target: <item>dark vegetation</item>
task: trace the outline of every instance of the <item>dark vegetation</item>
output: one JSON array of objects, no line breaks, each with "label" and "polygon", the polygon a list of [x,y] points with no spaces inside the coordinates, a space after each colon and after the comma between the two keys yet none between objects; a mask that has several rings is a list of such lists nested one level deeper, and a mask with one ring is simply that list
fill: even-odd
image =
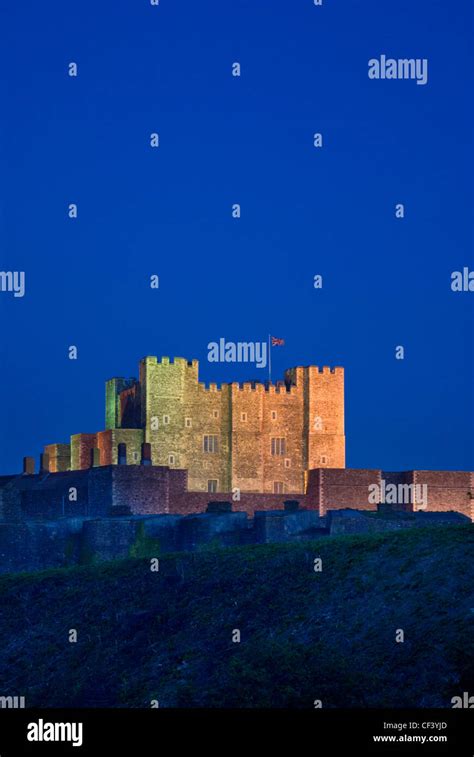
[{"label": "dark vegetation", "polygon": [[[115,706],[150,707],[151,700],[158,699],[161,707],[311,707],[317,698],[327,707],[451,707],[450,698],[465,691],[474,694],[474,526],[415,529],[380,535],[343,537],[285,545],[254,546],[161,556],[159,573],[150,571],[150,556],[156,557],[156,543],[138,544],[133,560],[0,578],[0,695],[25,695],[27,706]],[[77,629],[78,643],[68,642],[69,629]],[[322,558],[322,572],[314,572],[314,558]],[[395,643],[397,629],[404,630],[404,643]],[[232,643],[233,630],[240,629],[241,643]]]}]

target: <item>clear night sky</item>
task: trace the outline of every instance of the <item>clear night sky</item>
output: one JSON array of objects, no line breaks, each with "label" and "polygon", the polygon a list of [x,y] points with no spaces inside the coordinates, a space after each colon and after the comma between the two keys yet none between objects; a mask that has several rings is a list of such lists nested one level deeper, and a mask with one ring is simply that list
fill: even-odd
[{"label": "clear night sky", "polygon": [[[203,381],[266,379],[266,372],[249,365],[207,363],[207,344],[222,337],[234,341],[265,340],[269,332],[286,340],[285,346],[273,349],[274,379],[294,364],[343,365],[346,371],[347,466],[352,467],[474,469],[473,336],[473,293],[452,293],[451,271],[473,268],[472,0],[325,0],[319,8],[310,0],[163,0],[154,8],[145,0],[90,0],[1,2],[0,269],[26,272],[26,294],[22,299],[0,292],[1,473],[19,471],[23,454],[37,455],[45,443],[68,441],[70,434],[104,428],[104,380],[115,375],[136,376],[138,359],[147,354],[198,358]],[[428,58],[428,83],[421,87],[413,81],[370,81],[367,60],[381,56]],[[395,219],[395,203],[405,203],[406,218]],[[323,133],[324,148],[313,148],[313,132]],[[68,219],[68,203],[78,203],[78,219]],[[150,132],[160,133],[160,148],[149,147]],[[242,218],[231,219],[231,204],[241,203]],[[78,78],[66,75],[71,60],[78,63]],[[151,291],[148,277],[159,274],[160,289]],[[313,289],[313,275],[323,274],[323,290]],[[78,346],[78,361],[68,360],[68,345]],[[405,361],[395,360],[395,346],[405,346]],[[242,77],[232,78],[231,65],[240,61]]]}]

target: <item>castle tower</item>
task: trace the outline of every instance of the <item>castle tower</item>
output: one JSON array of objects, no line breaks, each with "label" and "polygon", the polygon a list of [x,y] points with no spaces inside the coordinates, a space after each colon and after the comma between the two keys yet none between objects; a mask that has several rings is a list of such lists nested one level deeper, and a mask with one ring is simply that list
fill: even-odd
[{"label": "castle tower", "polygon": [[286,380],[291,384],[303,386],[304,402],[303,443],[304,449],[303,453],[305,469],[322,468],[345,468],[344,399],[344,369],[340,367],[330,368],[326,366],[322,368],[315,366],[293,368],[286,372]]},{"label": "castle tower", "polygon": [[164,357],[159,362],[155,356],[143,358],[140,364],[141,422],[144,433],[144,441],[151,444],[151,455],[153,464],[188,469],[189,490],[204,491],[228,491],[230,487],[230,452],[229,448],[230,426],[229,393],[226,386],[219,390],[214,383],[208,388],[198,381],[198,361]]},{"label": "castle tower", "polygon": [[242,492],[301,493],[305,491],[308,470],[316,468],[345,468],[344,405],[344,372],[342,368],[295,367],[288,370],[283,381],[272,384],[252,382],[217,385],[199,382],[198,361],[175,358],[148,356],[140,361],[139,379],[112,378],[106,384],[106,430],[95,434],[78,434],[71,437],[71,469],[89,468],[91,449],[98,449],[100,465],[118,464],[118,444],[126,444],[128,464],[140,464],[142,444],[150,445],[152,464],[187,470],[189,491],[228,492],[239,488]]},{"label": "castle tower", "polygon": [[305,382],[305,399],[308,409],[304,419],[307,424],[308,451],[307,462],[307,468],[345,468],[344,405],[344,369],[340,367],[330,368],[326,366],[321,369],[317,367],[311,366],[306,369]]},{"label": "castle tower", "polygon": [[[155,356],[147,356],[140,361],[141,413],[140,423],[144,431],[144,441],[151,444],[152,463],[156,465],[169,465],[179,468],[183,450],[182,431],[185,427],[184,404],[186,373],[191,367],[187,361],[181,358],[175,358],[173,362],[167,357],[163,357],[159,362]],[[197,374],[195,380],[197,384]]]},{"label": "castle tower", "polygon": [[[134,377],[128,379],[115,377],[106,381],[105,398],[105,429],[127,428],[139,426],[139,418],[136,418],[136,410],[132,407],[134,399],[137,405],[140,399],[137,396],[138,383]],[[125,402],[125,396],[132,399],[128,402]],[[124,397],[120,396],[125,393]]]}]

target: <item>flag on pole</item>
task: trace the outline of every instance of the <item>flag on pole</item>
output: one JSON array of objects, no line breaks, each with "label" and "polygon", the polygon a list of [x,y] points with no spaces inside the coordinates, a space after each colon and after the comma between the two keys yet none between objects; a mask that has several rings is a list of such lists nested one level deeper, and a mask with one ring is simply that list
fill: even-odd
[{"label": "flag on pole", "polygon": [[268,352],[269,380],[271,383],[271,348],[277,346],[283,346],[285,343],[284,339],[275,337],[269,334],[268,341]]}]

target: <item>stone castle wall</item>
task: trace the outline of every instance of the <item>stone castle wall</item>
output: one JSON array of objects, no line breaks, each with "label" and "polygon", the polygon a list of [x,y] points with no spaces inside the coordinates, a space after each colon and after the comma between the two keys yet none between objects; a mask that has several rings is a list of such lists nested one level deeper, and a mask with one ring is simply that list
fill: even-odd
[{"label": "stone castle wall", "polygon": [[[177,358],[171,361],[167,358],[146,357],[140,363],[139,379],[111,378],[106,384],[106,430],[95,434],[76,434],[71,437],[70,466],[73,470],[89,468],[93,448],[99,448],[99,465],[116,464],[118,443],[127,443],[127,464],[132,465],[140,462],[140,444],[150,442],[152,465],[188,470],[188,486],[191,491],[229,491],[236,489],[246,492],[273,494],[305,493],[307,470],[313,467],[336,468],[345,467],[344,407],[344,372],[342,368],[297,367],[286,372],[285,380],[274,385],[252,382],[205,386],[198,378],[198,362]],[[53,469],[66,470],[67,445],[63,445],[61,466]],[[47,445],[55,462],[59,458],[52,448],[60,445]]]},{"label": "stone castle wall", "polygon": [[428,493],[428,510],[435,512],[443,512],[447,510],[454,510],[471,518],[474,518],[474,473],[463,471],[413,471],[413,479],[415,484],[426,484]]},{"label": "stone castle wall", "polygon": [[[463,471],[417,471],[387,472],[379,470],[347,469],[318,469],[309,471],[306,495],[309,502],[316,503],[321,516],[329,510],[336,510],[347,508],[372,511],[377,509],[377,503],[369,500],[370,487],[374,485],[381,487],[384,481],[386,488],[392,484],[400,488],[397,496],[399,501],[389,503],[392,509],[408,512],[419,509],[434,512],[456,511],[472,518],[474,514],[473,506],[474,496],[474,473]],[[426,487],[426,502],[418,503],[404,499],[409,486],[414,487]]]},{"label": "stone castle wall", "polygon": [[[282,508],[286,500],[298,500],[301,506],[316,511],[321,518],[330,510],[352,509],[376,511],[379,504],[389,504],[390,509],[408,512],[419,510],[438,512],[456,511],[468,517],[473,517],[474,474],[470,472],[440,471],[422,471],[386,472],[379,470],[345,469],[317,469],[309,471],[306,493],[228,492],[207,493],[188,491],[188,471],[164,466],[143,465],[115,465],[93,466],[83,470],[53,473],[43,472],[3,478],[0,482],[1,519],[11,521],[28,518],[45,518],[104,515],[114,510],[118,513],[145,514],[187,514],[204,512],[209,502],[229,501],[233,507],[252,516],[255,511]],[[426,501],[422,504],[410,501],[376,500],[370,498],[371,486],[381,487],[384,482],[387,487],[394,484],[400,486],[402,495],[409,486],[425,487]]]},{"label": "stone castle wall", "polygon": [[0,523],[0,573],[32,571],[135,557],[147,559],[157,558],[168,552],[210,549],[240,545],[278,543],[319,539],[340,535],[377,533],[424,526],[452,527],[470,524],[469,519],[458,513],[396,513],[397,517],[384,517],[377,514],[350,510],[329,511],[323,519],[314,510],[286,510],[257,511],[251,520],[245,512],[207,513],[184,515],[163,514],[151,516],[84,518],[64,518],[49,522]]},{"label": "stone castle wall", "polygon": [[310,470],[308,476],[307,494],[317,505],[322,516],[327,510],[334,509],[351,508],[365,510],[377,510],[376,504],[369,502],[369,486],[373,484],[381,484],[381,470],[347,469],[326,470],[320,469]]}]

